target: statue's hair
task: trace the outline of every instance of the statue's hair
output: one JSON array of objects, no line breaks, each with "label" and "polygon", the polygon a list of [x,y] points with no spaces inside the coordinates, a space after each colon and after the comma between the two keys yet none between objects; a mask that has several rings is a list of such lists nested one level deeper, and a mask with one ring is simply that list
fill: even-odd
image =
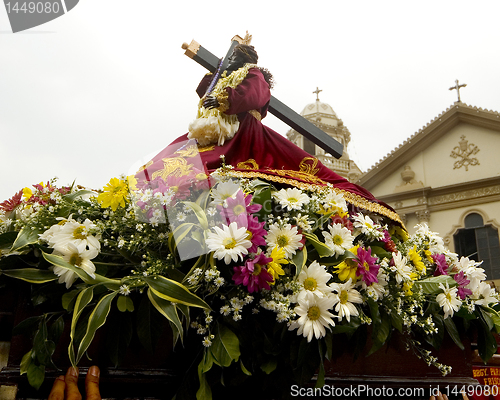
[{"label": "statue's hair", "polygon": [[[236,56],[241,59],[246,63],[257,64],[258,59],[258,55],[254,47],[254,46],[243,44],[239,44],[235,46],[233,51]],[[262,67],[258,67],[262,73],[266,81],[271,89],[273,88],[274,84],[274,80],[273,76],[269,70]]]}]

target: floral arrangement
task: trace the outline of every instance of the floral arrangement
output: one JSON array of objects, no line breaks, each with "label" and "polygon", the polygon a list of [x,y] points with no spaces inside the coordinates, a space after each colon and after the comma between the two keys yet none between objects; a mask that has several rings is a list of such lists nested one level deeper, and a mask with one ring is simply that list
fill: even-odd
[{"label": "floral arrangement", "polygon": [[[303,189],[277,186],[262,180],[235,179],[226,165],[210,176],[195,168],[187,174],[139,182],[133,177],[113,178],[100,192],[77,186],[57,187],[55,180],[25,189],[0,205],[0,284],[7,284],[12,277],[39,288],[44,296],[33,296],[37,304],[50,304],[50,310],[19,325],[14,332],[32,334],[33,348],[22,358],[21,369],[33,387],[41,386],[46,368],[56,368],[51,359],[68,315],[71,323],[69,359],[76,366],[91,344],[97,330],[107,322],[110,314],[137,313],[144,303],[170,322],[176,345],[191,353],[197,367],[193,374],[199,399],[211,399],[211,388],[219,382],[221,371],[239,379],[268,375],[275,382],[307,382],[316,373],[318,386],[324,382],[324,360],[332,358],[332,346],[340,345],[371,325],[372,353],[383,347],[395,330],[403,333],[410,350],[446,375],[451,370],[421,345],[424,341],[438,348],[446,333],[463,350],[460,333],[474,326],[483,333],[477,336],[480,356],[487,361],[497,349],[493,331],[500,331],[497,293],[488,285],[481,264],[447,251],[441,238],[422,224],[410,238],[405,228],[377,214],[371,214],[347,204],[341,192],[330,186]],[[123,347],[110,359],[119,364]]]}]

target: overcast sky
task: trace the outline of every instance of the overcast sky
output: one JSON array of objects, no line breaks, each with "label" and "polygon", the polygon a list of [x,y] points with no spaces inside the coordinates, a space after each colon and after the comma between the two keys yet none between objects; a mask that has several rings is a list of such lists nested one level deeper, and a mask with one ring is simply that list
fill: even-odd
[{"label": "overcast sky", "polygon": [[[268,68],[275,76],[274,96],[298,112],[315,100],[314,89],[321,88],[320,100],[330,104],[351,132],[350,155],[364,171],[458,100],[456,92],[447,90],[458,80],[468,86],[460,90],[462,101],[470,105],[500,111],[500,1],[455,1],[295,1],[237,2],[94,0],[82,0],[73,10],[58,19],[23,32],[12,34],[5,9],[0,7],[0,201],[9,198],[21,188],[57,176],[61,185],[73,182],[99,189],[115,176],[131,173],[183,132],[196,114],[198,98],[194,90],[206,70],[184,55],[181,45],[194,39],[218,56],[224,56],[232,37],[249,31],[259,55],[259,64]],[[289,128],[270,114],[263,122],[284,135]]]}]

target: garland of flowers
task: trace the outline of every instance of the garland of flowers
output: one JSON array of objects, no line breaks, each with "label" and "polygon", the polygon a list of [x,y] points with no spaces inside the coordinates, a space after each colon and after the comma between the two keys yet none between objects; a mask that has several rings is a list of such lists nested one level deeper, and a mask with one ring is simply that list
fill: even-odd
[{"label": "garland of flowers", "polygon": [[[402,332],[414,353],[446,374],[451,371],[420,345],[421,339],[435,345],[447,332],[459,347],[463,348],[455,321],[476,321],[483,333],[479,349],[484,361],[493,355],[491,330],[499,331],[498,294],[485,282],[486,276],[479,263],[446,250],[442,239],[425,225],[418,226],[411,238],[402,227],[380,215],[355,212],[340,194],[325,187],[323,191],[283,187],[258,179],[236,179],[229,177],[232,167],[224,166],[209,177],[196,169],[181,177],[157,178],[147,184],[132,177],[112,178],[100,193],[77,186],[57,188],[54,181],[36,185],[0,204],[0,279],[17,278],[32,284],[64,285],[63,307],[53,311],[72,316],[69,358],[76,366],[89,346],[100,323],[112,312],[133,312],[139,299],[145,299],[169,322],[175,337],[182,339],[186,334],[185,322],[200,335],[202,354],[195,377],[199,385],[197,399],[211,399],[209,372],[219,368],[231,368],[245,375],[257,374],[259,369],[271,375],[285,369],[284,358],[295,370],[308,367],[288,358],[295,350],[288,348],[277,353],[253,346],[261,336],[248,334],[260,328],[276,346],[284,341],[294,348],[314,343],[317,363],[305,376],[310,378],[318,370],[318,385],[324,377],[323,360],[331,358],[333,335],[351,334],[364,327],[372,325],[373,353],[389,340],[392,329]],[[40,386],[52,355],[42,357],[38,348],[41,332],[48,336],[47,325],[61,322],[51,320],[53,314],[43,314],[35,328],[38,339],[23,360],[22,368],[33,386]],[[83,324],[87,332],[83,338],[75,339],[75,332]],[[93,312],[87,321],[79,317],[85,309]]]}]

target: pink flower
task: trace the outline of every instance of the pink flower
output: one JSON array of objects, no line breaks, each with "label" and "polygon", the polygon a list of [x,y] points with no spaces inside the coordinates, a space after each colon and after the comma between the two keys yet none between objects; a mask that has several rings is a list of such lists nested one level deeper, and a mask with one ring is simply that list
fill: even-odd
[{"label": "pink flower", "polygon": [[260,253],[253,259],[247,259],[244,266],[234,267],[234,274],[232,278],[235,284],[247,286],[248,292],[251,293],[259,291],[263,289],[270,290],[269,282],[273,282],[273,277],[264,266],[274,259],[265,256],[264,253]]},{"label": "pink flower", "polygon": [[1,203],[0,204],[0,209],[2,209],[7,212],[10,212],[14,210],[22,201],[21,201],[23,193],[22,189],[19,192],[15,194],[12,198]]},{"label": "pink flower", "polygon": [[256,253],[259,246],[265,246],[266,242],[264,236],[268,233],[263,227],[265,224],[265,222],[259,222],[257,217],[248,216],[247,223],[247,230],[249,234],[249,239],[253,245],[247,250],[251,253]]},{"label": "pink flower", "polygon": [[225,200],[225,204],[223,206],[219,205],[216,207],[220,210],[222,217],[226,219],[228,224],[232,222],[239,222],[239,226],[243,226],[246,218],[254,213],[259,211],[263,207],[259,204],[251,204],[252,195],[245,195],[240,189],[236,193],[235,198],[229,197]]},{"label": "pink flower", "polygon": [[436,264],[436,269],[434,273],[434,276],[444,275],[448,275],[448,269],[449,267],[446,261],[445,255],[443,254],[433,254],[432,257],[434,261]]},{"label": "pink flower", "polygon": [[464,271],[460,271],[459,273],[455,274],[453,278],[457,283],[459,287],[458,288],[458,296],[463,300],[465,300],[466,296],[471,295],[472,291],[466,287],[470,282],[465,275]]},{"label": "pink flower", "polygon": [[359,247],[357,251],[357,256],[358,268],[356,274],[358,276],[362,276],[363,281],[368,285],[379,282],[377,277],[380,266],[376,263],[378,259],[375,257],[371,256],[371,248],[366,249]]}]

